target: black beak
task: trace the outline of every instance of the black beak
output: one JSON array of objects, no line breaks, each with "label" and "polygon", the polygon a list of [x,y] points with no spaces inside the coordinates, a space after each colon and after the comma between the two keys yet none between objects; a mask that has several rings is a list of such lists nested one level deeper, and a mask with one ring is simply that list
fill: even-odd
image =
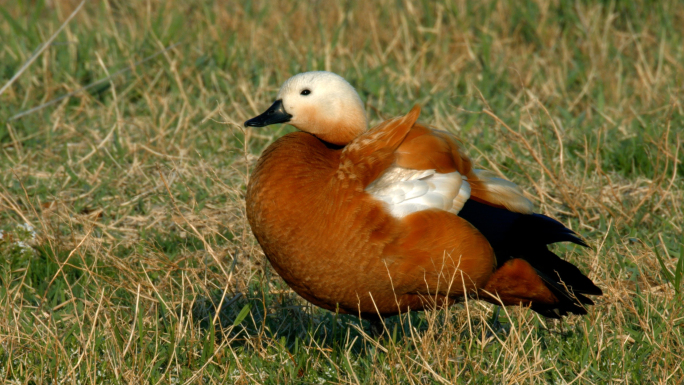
[{"label": "black beak", "polygon": [[244,124],[246,126],[258,127],[262,127],[278,123],[284,123],[289,122],[292,116],[285,111],[281,100],[276,100],[265,112],[258,116],[246,121]]}]

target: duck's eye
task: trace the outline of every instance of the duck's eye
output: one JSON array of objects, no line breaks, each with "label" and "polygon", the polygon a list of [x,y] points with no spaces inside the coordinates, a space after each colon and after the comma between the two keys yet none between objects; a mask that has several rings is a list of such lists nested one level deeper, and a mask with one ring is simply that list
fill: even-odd
[{"label": "duck's eye", "polygon": [[300,94],[305,96],[311,94],[311,91],[308,89],[304,89]]}]

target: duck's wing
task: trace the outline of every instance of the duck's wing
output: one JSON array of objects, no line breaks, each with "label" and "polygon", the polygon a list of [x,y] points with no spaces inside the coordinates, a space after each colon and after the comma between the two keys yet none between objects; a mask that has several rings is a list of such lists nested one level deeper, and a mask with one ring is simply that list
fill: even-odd
[{"label": "duck's wing", "polygon": [[449,133],[429,128],[420,124],[415,124],[396,152],[397,156],[397,166],[409,169],[433,169],[438,173],[443,174],[457,172],[466,178],[470,188],[470,198],[492,206],[505,208],[511,211],[528,214],[532,212],[533,206],[531,201],[525,197],[522,190],[515,184],[497,176],[489,171],[473,169],[471,161],[463,150],[458,139]]},{"label": "duck's wing", "polygon": [[407,115],[388,120],[363,134],[347,145],[342,151],[340,156],[339,167],[337,175],[339,179],[360,182],[364,188],[383,174],[395,161],[395,152],[414,125],[420,114],[420,108],[417,104]]},{"label": "duck's wing", "polygon": [[378,199],[387,203],[395,216],[401,217],[410,213],[430,208],[438,209],[457,214],[468,199],[520,213],[531,214],[533,206],[517,185],[484,170],[474,170],[470,160],[455,137],[449,133],[429,128],[416,122],[420,113],[420,107],[416,105],[407,115],[385,121],[353,141],[342,151],[338,173],[338,179],[361,183],[364,189]]},{"label": "duck's wing", "polygon": [[366,187],[365,191],[377,199],[386,203],[393,217],[401,218],[409,214],[423,210],[436,209],[458,214],[461,209],[470,196],[470,187],[465,178],[459,172],[439,173],[434,170],[415,170],[392,166],[379,178]]},{"label": "duck's wing", "polygon": [[469,179],[471,184],[472,198],[474,200],[492,206],[523,214],[533,214],[533,205],[531,201],[525,197],[522,189],[514,183],[499,177],[491,171],[474,169],[473,172],[474,176]]}]

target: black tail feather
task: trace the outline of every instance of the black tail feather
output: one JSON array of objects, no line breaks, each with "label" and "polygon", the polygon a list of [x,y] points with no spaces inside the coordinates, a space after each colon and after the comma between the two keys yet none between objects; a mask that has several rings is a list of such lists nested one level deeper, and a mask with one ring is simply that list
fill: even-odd
[{"label": "black tail feather", "polygon": [[[559,300],[559,303],[552,305],[532,304],[531,309],[549,318],[560,318],[570,313],[581,315],[587,314],[585,305],[591,305],[595,304],[592,300],[568,285],[566,286],[561,279],[560,283],[558,278],[554,279],[548,276],[542,271],[536,270],[546,285]],[[596,296],[601,294],[600,289],[596,288],[599,292]]]},{"label": "black tail feather", "polygon": [[548,249],[544,246],[535,252],[527,254],[525,258],[537,271],[541,273],[542,278],[547,277],[548,281],[558,283],[568,287],[574,294],[602,295],[602,290],[598,287],[574,265],[562,259]]},{"label": "black tail feather", "polygon": [[549,318],[561,318],[569,313],[578,314],[587,314],[584,305],[593,305],[593,301],[584,295],[601,295],[602,291],[574,265],[562,259],[548,249],[547,244],[566,241],[586,247],[589,246],[572,231],[556,220],[540,214],[521,214],[469,200],[458,215],[471,223],[488,239],[496,254],[498,266],[513,258],[525,259],[534,268],[545,284],[559,300],[558,304],[548,305],[532,304],[531,309]]}]

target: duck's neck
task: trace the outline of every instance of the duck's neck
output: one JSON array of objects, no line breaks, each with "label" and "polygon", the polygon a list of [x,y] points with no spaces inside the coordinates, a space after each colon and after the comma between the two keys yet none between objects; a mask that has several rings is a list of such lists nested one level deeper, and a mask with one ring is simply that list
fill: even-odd
[{"label": "duck's neck", "polygon": [[328,130],[313,134],[320,139],[328,143],[339,146],[345,146],[351,142],[366,131],[365,127],[361,127],[357,125],[341,124],[336,124],[332,130]]},{"label": "duck's neck", "polygon": [[345,146],[361,135],[367,130],[368,124],[364,111],[350,111],[341,116],[336,116],[335,118],[321,119],[319,118],[312,122],[311,129],[303,129],[303,131],[309,132],[325,142],[340,146]]}]

